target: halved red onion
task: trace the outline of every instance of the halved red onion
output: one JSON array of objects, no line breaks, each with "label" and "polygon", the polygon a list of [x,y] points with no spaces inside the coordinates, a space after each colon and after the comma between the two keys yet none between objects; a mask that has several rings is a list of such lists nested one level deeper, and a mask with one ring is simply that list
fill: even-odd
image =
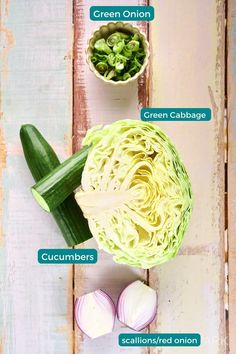
[{"label": "halved red onion", "polygon": [[76,322],[79,328],[88,336],[93,339],[104,335],[112,332],[114,326],[115,316],[115,306],[111,298],[103,291],[100,289],[82,296],[77,299],[75,303],[75,316]]},{"label": "halved red onion", "polygon": [[156,291],[139,280],[137,280],[126,287],[122,292],[118,300],[117,313],[119,321],[132,329],[136,331],[140,331],[145,328],[153,321],[156,316],[157,312],[157,295]]}]

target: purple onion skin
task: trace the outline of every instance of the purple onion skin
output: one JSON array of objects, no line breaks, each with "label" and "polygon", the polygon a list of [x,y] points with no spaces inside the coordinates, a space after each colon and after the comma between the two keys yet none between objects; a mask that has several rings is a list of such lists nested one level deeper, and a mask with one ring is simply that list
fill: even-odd
[{"label": "purple onion skin", "polygon": [[96,290],[103,293],[103,297],[105,294],[105,297],[107,297],[113,305],[113,314],[115,315],[115,319],[117,314],[117,309],[115,304],[113,300],[109,294],[108,294],[104,291],[100,289]]},{"label": "purple onion skin", "polygon": [[[79,306],[80,298],[76,298],[76,299],[74,303],[74,312],[73,316],[80,331],[89,338],[93,340],[93,338],[88,335],[88,334],[83,331],[78,322],[77,315],[76,317],[77,310],[78,304]],[[113,300],[112,299],[106,292],[100,289],[99,289],[95,291],[102,293],[103,296],[108,298],[112,305],[114,317],[114,321],[112,331],[113,331],[115,323],[116,315],[116,307]]]},{"label": "purple onion skin", "polygon": [[139,332],[145,329],[154,321],[157,316],[158,304],[158,296],[156,295],[157,298],[156,301],[155,309],[154,310],[153,315],[150,320],[146,323],[145,323],[143,327],[137,330],[129,326],[120,320],[119,316],[119,312],[118,310],[119,306],[118,306],[120,299],[120,298],[122,294],[133,282],[132,282],[123,289],[120,293],[118,297],[116,309],[117,317],[120,322],[125,326],[130,329],[136,332]]},{"label": "purple onion skin", "polygon": [[75,300],[74,309],[74,317],[77,325],[80,331],[89,338],[92,339],[92,338],[85,333],[81,328],[78,323],[77,316],[75,315],[77,311],[76,311],[78,304],[80,300],[78,298]]},{"label": "purple onion skin", "polygon": [[155,319],[157,316],[157,310],[158,306],[156,305],[155,313],[154,314],[150,321],[148,321],[148,323],[143,326],[145,327],[141,327],[143,328],[137,330],[129,326],[121,321],[120,320],[118,316],[118,314],[117,312],[117,317],[120,322],[125,326],[130,329],[136,332],[138,332],[142,331],[148,327]]}]

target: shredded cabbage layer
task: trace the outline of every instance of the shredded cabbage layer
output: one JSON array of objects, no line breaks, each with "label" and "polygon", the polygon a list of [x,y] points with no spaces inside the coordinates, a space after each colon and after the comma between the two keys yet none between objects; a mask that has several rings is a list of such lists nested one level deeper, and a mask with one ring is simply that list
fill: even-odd
[{"label": "shredded cabbage layer", "polygon": [[147,269],[165,262],[176,256],[182,242],[190,217],[192,209],[192,193],[191,184],[185,168],[172,142],[158,126],[145,122],[133,120],[120,120],[108,126],[102,127],[98,126],[88,131],[83,143],[85,145],[93,144],[88,156],[83,173],[81,187],[76,194],[76,199],[89,223],[89,227],[100,248],[114,255],[115,262]]}]

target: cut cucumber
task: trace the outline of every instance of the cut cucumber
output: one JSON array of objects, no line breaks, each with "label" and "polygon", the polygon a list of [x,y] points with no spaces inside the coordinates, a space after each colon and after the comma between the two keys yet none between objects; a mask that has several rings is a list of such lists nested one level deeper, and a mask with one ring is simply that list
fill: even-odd
[{"label": "cut cucumber", "polygon": [[84,166],[91,146],[86,146],[78,152],[73,155],[56,168],[49,174],[43,178],[37,183],[32,187],[32,192],[34,197],[41,207],[48,212],[52,211],[56,208],[81,184],[81,179]]},{"label": "cut cucumber", "polygon": [[[31,172],[36,182],[39,181],[60,165],[60,161],[52,148],[37,129],[35,126],[28,124],[22,126],[20,130],[20,137],[26,161]],[[68,246],[75,246],[91,238],[92,235],[89,229],[87,220],[85,219],[81,210],[75,200],[73,192],[55,209],[54,209],[52,213],[56,222],[59,227]]]}]

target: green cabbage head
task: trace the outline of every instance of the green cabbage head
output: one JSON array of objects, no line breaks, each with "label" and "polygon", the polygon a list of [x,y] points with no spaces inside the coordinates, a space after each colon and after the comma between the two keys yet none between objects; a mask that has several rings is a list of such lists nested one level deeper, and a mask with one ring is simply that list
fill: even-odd
[{"label": "green cabbage head", "polygon": [[88,131],[83,143],[85,145],[93,144],[88,156],[83,173],[81,187],[76,194],[76,199],[89,223],[89,227],[100,248],[114,255],[114,262],[126,264],[147,269],[165,262],[176,256],[182,242],[190,217],[192,209],[192,193],[190,181],[182,161],[172,142],[158,126],[145,122],[133,120],[121,120],[104,127],[98,126]]}]

